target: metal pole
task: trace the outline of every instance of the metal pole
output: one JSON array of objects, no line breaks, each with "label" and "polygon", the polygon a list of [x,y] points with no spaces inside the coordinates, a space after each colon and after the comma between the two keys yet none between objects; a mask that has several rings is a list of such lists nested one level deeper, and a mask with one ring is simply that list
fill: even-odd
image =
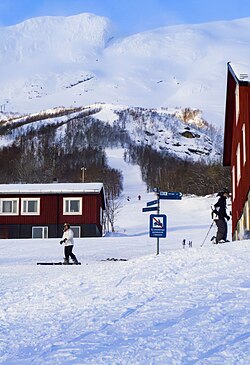
[{"label": "metal pole", "polygon": [[[160,195],[158,191],[157,196],[157,213],[159,216],[160,210]],[[157,250],[156,255],[159,255],[159,237],[157,237]]]},{"label": "metal pole", "polygon": [[203,246],[205,242],[212,227],[214,223],[214,222],[213,220],[206,235],[200,247],[204,247]]},{"label": "metal pole", "polygon": [[84,167],[81,168],[82,174],[82,181],[84,184],[85,180],[85,172],[86,168]]}]

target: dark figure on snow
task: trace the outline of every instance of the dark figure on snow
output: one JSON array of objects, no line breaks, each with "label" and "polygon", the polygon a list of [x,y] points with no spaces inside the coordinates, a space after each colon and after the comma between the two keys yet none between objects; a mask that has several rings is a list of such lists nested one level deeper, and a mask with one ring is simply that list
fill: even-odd
[{"label": "dark figure on snow", "polygon": [[216,224],[217,228],[217,232],[216,237],[212,238],[213,242],[217,244],[220,243],[229,242],[227,239],[227,220],[231,219],[230,218],[227,214],[226,209],[226,200],[229,196],[229,192],[226,188],[224,189],[218,193],[219,198],[217,202],[214,206],[213,212],[215,216],[214,220]]},{"label": "dark figure on snow", "polygon": [[74,242],[73,235],[74,237],[74,235],[69,223],[65,223],[64,226],[63,234],[62,239],[60,242],[60,244],[64,244],[64,253],[65,257],[64,260],[64,264],[69,264],[69,257],[71,257],[71,258],[75,264],[78,264],[78,261],[76,257],[72,251],[73,250]]}]

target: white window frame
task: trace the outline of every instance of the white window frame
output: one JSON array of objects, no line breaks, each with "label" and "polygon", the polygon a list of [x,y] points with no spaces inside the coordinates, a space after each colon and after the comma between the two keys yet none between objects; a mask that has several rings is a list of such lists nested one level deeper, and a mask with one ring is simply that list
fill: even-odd
[{"label": "white window frame", "polygon": [[249,212],[250,208],[249,206],[249,202],[247,199],[246,204],[246,229],[249,230],[250,230],[250,217]]},{"label": "white window frame", "polygon": [[[3,215],[18,215],[19,213],[19,198],[1,198],[0,201],[0,214]],[[12,202],[12,211],[10,212],[3,212],[3,202],[9,202],[7,201]],[[13,212],[13,205],[14,201],[16,204],[16,212]]]},{"label": "white window frame", "polygon": [[[81,227],[79,226],[72,226],[71,224],[70,228],[73,230],[74,234],[74,238],[80,238],[81,236]],[[78,231],[78,234],[75,234],[76,231]]]},{"label": "white window frame", "polygon": [[237,176],[237,185],[239,184],[241,177],[241,160],[240,151],[241,153],[240,143],[238,143],[236,153],[236,160],[237,166],[236,164]]},{"label": "white window frame", "polygon": [[245,126],[245,122],[242,127],[242,134],[243,150],[243,165],[247,164],[246,163],[246,135]]},{"label": "white window frame", "polygon": [[[48,226],[33,226],[32,229],[32,239],[43,239],[47,239],[48,237]],[[35,238],[34,235],[33,230],[36,229],[42,229],[42,237],[37,237]]]},{"label": "white window frame", "polygon": [[237,125],[239,117],[240,109],[240,103],[239,90],[239,86],[237,83],[235,91],[235,109],[236,125]]},{"label": "white window frame", "polygon": [[[21,215],[40,215],[40,198],[21,198]],[[30,202],[28,201],[37,202],[37,211],[35,212],[28,212],[24,210],[25,201],[26,202]]]},{"label": "white window frame", "polygon": [[[64,197],[63,200],[63,215],[82,215],[82,197]],[[80,205],[79,203],[79,211],[77,212],[70,211],[66,211],[66,206],[68,201],[69,202],[72,201],[79,201]]]},{"label": "white window frame", "polygon": [[104,224],[103,223],[103,210],[101,206],[100,208],[100,225]]},{"label": "white window frame", "polygon": [[234,201],[235,197],[235,190],[236,192],[235,185],[236,187],[235,180],[235,166],[233,166],[232,169],[232,197]]}]

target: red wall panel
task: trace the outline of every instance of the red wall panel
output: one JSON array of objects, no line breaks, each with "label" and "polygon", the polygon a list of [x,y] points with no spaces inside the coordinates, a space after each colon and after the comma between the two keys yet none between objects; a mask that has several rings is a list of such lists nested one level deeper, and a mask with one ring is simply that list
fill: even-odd
[{"label": "red wall panel", "polygon": [[[232,145],[231,166],[237,166],[237,156],[236,156],[238,144],[240,143],[240,163],[241,177],[239,182],[237,185],[237,177],[235,182],[236,186],[236,190],[235,197],[232,204],[233,218],[233,231],[236,227],[237,223],[241,216],[245,202],[247,199],[248,192],[250,188],[250,125],[250,112],[249,108],[250,102],[250,86],[240,86],[240,112],[238,121],[237,126],[235,122],[233,126],[232,140],[233,138]],[[243,137],[242,130],[243,124],[245,124],[246,140],[246,161],[244,164],[243,157]]]},{"label": "red wall panel", "polygon": [[[8,215],[10,216],[0,215],[0,224],[36,224],[40,225],[53,224],[62,224],[67,221],[72,224],[87,224],[89,223],[100,224],[100,209],[102,206],[102,199],[101,194],[62,194],[21,195],[13,194],[11,195],[0,195],[0,197],[7,198],[19,198],[19,214],[21,211],[21,197],[29,198],[40,197],[40,215]],[[63,197],[82,197],[82,215],[63,215]]]}]

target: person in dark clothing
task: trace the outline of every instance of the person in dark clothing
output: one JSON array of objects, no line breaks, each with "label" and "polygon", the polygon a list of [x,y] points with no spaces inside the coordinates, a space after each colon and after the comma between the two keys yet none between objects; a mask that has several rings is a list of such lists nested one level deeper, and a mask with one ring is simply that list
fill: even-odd
[{"label": "person in dark clothing", "polygon": [[227,226],[227,222],[230,218],[227,213],[226,208],[226,199],[229,198],[229,193],[228,189],[224,188],[221,192],[218,193],[219,198],[215,205],[214,206],[213,212],[215,215],[214,221],[215,221],[217,228],[217,233],[215,238],[215,235],[212,239],[216,244],[220,243],[229,242],[227,239],[227,230],[228,232]]},{"label": "person in dark clothing", "polygon": [[186,239],[183,239],[182,246],[183,244],[183,249],[185,249],[186,241]]}]

